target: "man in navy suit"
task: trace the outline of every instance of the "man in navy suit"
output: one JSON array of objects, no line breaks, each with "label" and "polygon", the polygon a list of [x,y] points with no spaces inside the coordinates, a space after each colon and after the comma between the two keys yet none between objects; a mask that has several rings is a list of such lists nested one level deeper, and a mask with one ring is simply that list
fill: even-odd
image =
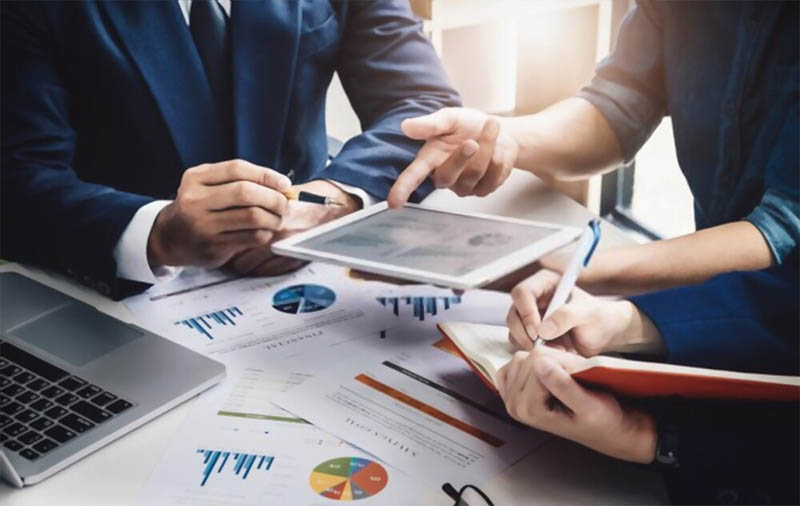
[{"label": "man in navy suit", "polygon": [[[2,2],[2,257],[56,267],[110,296],[121,296],[132,287],[127,281],[154,283],[186,265],[225,266],[241,273],[270,274],[297,267],[293,261],[270,255],[269,243],[277,237],[316,225],[384,197],[399,171],[411,162],[419,146],[400,133],[400,121],[458,103],[459,97],[448,85],[437,58],[408,7],[402,0],[368,2],[289,0],[234,2],[227,0],[174,0],[167,2]],[[324,98],[334,71],[338,73],[363,128],[328,165]],[[300,188],[334,197],[346,204],[341,210],[288,201],[282,193],[290,186],[289,171]],[[418,199],[431,189],[430,185],[414,195]]]}]

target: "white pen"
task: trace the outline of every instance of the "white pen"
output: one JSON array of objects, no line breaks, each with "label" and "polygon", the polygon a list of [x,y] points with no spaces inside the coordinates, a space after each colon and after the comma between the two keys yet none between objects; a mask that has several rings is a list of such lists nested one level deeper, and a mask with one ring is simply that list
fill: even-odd
[{"label": "white pen", "polygon": [[[593,254],[600,239],[600,220],[594,219],[589,222],[585,231],[581,237],[578,245],[567,267],[564,272],[560,281],[541,321],[543,321],[565,304],[574,288],[582,268],[587,266]],[[537,335],[534,341],[534,347],[544,343],[544,339]]]}]

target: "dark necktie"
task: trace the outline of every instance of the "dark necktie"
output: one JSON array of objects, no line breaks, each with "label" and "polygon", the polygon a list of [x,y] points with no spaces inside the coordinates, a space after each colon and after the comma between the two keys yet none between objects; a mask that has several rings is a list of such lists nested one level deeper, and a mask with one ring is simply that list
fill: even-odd
[{"label": "dark necktie", "polygon": [[231,81],[232,75],[231,62],[231,47],[227,16],[216,0],[193,0],[191,3],[189,27],[204,67],[214,98],[221,122],[221,129],[224,133],[226,139],[219,139],[225,147],[227,158],[233,158],[233,132],[232,99]]}]

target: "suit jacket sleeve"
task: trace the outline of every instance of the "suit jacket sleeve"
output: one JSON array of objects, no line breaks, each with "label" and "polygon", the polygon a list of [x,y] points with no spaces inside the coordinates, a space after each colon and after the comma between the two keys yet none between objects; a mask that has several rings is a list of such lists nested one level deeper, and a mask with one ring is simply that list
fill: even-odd
[{"label": "suit jacket sleeve", "polygon": [[[360,121],[363,133],[349,140],[335,159],[317,176],[360,187],[379,199],[384,199],[397,176],[413,159],[422,143],[406,138],[399,127],[402,119],[428,114],[443,107],[460,105],[460,97],[448,84],[440,63],[431,45],[422,32],[420,22],[413,17],[407,2],[392,0],[384,2],[349,2],[337,68],[345,91]],[[411,200],[419,201],[433,189],[429,180],[412,195]]]},{"label": "suit jacket sleeve", "polygon": [[[662,399],[648,402],[660,428],[671,427],[678,431],[679,468],[667,475],[667,483],[674,503],[779,504],[797,504],[800,487],[798,483],[800,455],[800,404],[698,400]],[[800,306],[796,249],[785,263],[764,271],[725,274],[703,284],[636,297],[631,299],[657,326],[668,349],[668,361],[677,364],[765,373],[797,375],[800,366],[798,310]]]},{"label": "suit jacket sleeve", "polygon": [[8,3],[2,2],[2,39],[0,109],[2,136],[2,225],[2,257],[11,260],[36,263],[59,269],[108,295],[119,294],[131,285],[116,278],[116,268],[112,251],[123,230],[138,209],[152,199],[81,180],[73,169],[77,133],[71,125],[71,116],[82,112],[71,110],[70,92],[59,75],[59,65],[67,64],[59,60],[45,17],[36,4]]}]

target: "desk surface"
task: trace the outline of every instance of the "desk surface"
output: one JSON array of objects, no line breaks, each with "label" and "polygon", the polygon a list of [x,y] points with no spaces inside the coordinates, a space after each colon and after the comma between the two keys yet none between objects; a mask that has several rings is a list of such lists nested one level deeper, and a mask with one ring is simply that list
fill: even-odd
[{"label": "desk surface", "polygon": [[[660,475],[603,456],[566,441],[554,438],[539,449],[487,483],[483,488],[496,504],[663,504],[668,502]],[[116,441],[41,483],[29,488],[18,490],[0,482],[0,502],[5,506],[60,505],[105,506],[131,503],[150,475],[188,412],[186,403]],[[516,171],[507,183],[493,195],[482,199],[474,197],[460,199],[450,192],[436,192],[425,202],[440,206],[508,216],[582,226],[591,218],[591,214],[583,207],[553,190],[531,175]],[[0,269],[18,271],[85,301],[118,318],[133,323],[133,317],[121,303],[115,303],[59,275],[15,264],[5,264]],[[603,246],[623,245],[632,241],[607,222],[603,228]],[[447,504],[443,492],[432,491],[427,496],[430,503]]]}]

